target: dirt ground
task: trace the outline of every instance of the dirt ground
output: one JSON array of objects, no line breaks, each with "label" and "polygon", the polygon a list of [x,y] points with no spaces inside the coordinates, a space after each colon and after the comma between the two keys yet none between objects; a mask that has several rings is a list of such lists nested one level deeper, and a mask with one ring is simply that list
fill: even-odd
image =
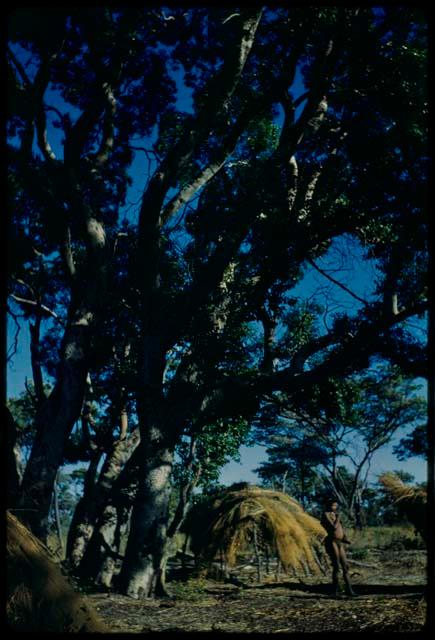
[{"label": "dirt ground", "polygon": [[225,632],[230,633],[351,632],[418,632],[423,630],[426,616],[425,586],[426,578],[425,568],[426,554],[422,550],[402,550],[391,551],[374,550],[362,561],[351,562],[351,575],[356,597],[350,598],[344,595],[334,596],[330,593],[329,575],[319,578],[283,575],[277,581],[271,573],[258,584],[254,567],[239,570],[237,577],[244,585],[238,586],[211,579],[189,578],[180,579],[180,572],[175,569],[167,586],[173,599],[136,601],[124,596],[107,593],[89,593],[88,597],[103,620],[109,624],[114,632],[140,633],[155,632]]}]

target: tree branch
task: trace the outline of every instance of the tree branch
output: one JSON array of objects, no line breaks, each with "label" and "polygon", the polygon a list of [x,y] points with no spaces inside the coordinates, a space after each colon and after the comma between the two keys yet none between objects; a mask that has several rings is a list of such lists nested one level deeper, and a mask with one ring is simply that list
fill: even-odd
[{"label": "tree branch", "polygon": [[63,324],[63,320],[53,311],[45,305],[40,303],[40,302],[23,298],[14,294],[10,294],[11,298],[17,302],[26,305],[36,307],[42,311],[46,314],[56,319],[59,323]]},{"label": "tree branch", "polygon": [[103,165],[108,159],[114,145],[114,118],[116,111],[116,100],[109,84],[105,83],[103,87],[106,104],[105,115],[103,122],[103,137],[98,151],[96,157],[96,162],[98,166]]},{"label": "tree branch", "polygon": [[46,399],[46,395],[44,389],[44,384],[40,356],[40,329],[42,317],[38,312],[34,324],[29,321],[29,325],[31,340],[30,348],[31,352],[31,363],[33,378],[35,392],[37,404],[39,407]]},{"label": "tree branch", "polygon": [[18,321],[18,317],[22,317],[12,311],[8,305],[7,310],[9,314],[13,319],[16,327],[16,331],[14,337],[14,342],[9,349],[6,358],[6,362],[10,362],[15,355],[17,351],[18,347],[18,342],[19,334],[21,330],[21,326]]},{"label": "tree branch", "polygon": [[25,71],[24,67],[21,64],[13,52],[10,46],[8,44],[7,51],[7,55],[8,55],[21,76],[23,83],[26,88],[31,87],[32,84],[28,76]]},{"label": "tree branch", "polygon": [[[175,176],[190,163],[194,152],[203,141],[207,139],[214,123],[225,115],[231,98],[242,74],[246,61],[254,43],[255,34],[263,9],[253,9],[244,11],[244,16],[241,20],[240,37],[234,46],[226,48],[224,61],[221,70],[217,73],[209,90],[209,94],[195,120],[184,132],[180,139],[169,152],[156,171],[148,186],[144,195],[140,215],[141,226],[144,234],[149,227],[142,219],[147,215],[150,226],[161,217],[161,224],[165,223],[183,203],[190,199],[194,193],[214,175],[218,172],[229,152],[222,146],[216,159],[198,175],[193,184],[179,193],[169,204],[162,214],[161,210],[165,195]],[[237,123],[227,139],[227,146],[229,151],[235,143],[240,132]]]},{"label": "tree branch", "polygon": [[273,371],[274,361],[273,350],[275,333],[277,324],[275,319],[268,313],[263,305],[259,310],[259,318],[263,326],[263,359],[260,369],[265,372],[269,372]]},{"label": "tree branch", "polygon": [[347,293],[357,300],[362,303],[367,307],[369,304],[368,302],[360,297],[339,281],[332,277],[327,272],[322,269],[311,259],[307,257],[307,262],[320,273],[326,278],[342,289]]}]

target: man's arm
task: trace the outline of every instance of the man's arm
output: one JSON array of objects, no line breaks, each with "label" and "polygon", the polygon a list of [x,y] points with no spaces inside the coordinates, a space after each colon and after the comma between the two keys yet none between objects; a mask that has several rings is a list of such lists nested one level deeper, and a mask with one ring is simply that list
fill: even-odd
[{"label": "man's arm", "polygon": [[337,517],[331,512],[324,512],[322,516],[322,518],[321,523],[328,532],[331,531],[335,530],[335,529],[337,525],[338,517]]}]

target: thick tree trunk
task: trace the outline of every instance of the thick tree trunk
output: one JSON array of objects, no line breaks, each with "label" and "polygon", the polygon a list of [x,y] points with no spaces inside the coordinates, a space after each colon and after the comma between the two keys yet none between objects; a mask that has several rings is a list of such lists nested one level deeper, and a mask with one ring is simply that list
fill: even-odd
[{"label": "thick tree trunk", "polygon": [[149,450],[151,446],[143,447],[144,467],[140,470],[138,492],[132,514],[130,533],[120,577],[120,585],[123,592],[133,598],[149,597],[166,595],[164,580],[165,567],[167,559],[165,553],[167,534],[168,508],[170,492],[170,478],[173,460],[173,450],[165,446],[158,446],[158,439],[154,446],[154,451]]},{"label": "thick tree trunk", "polygon": [[[65,330],[56,381],[53,391],[40,407],[35,423],[36,434],[31,453],[25,472],[21,489],[21,502],[23,518],[37,536],[45,541],[48,530],[48,515],[56,474],[63,461],[65,445],[75,423],[81,415],[85,394],[91,348],[91,339],[97,318],[102,310],[104,299],[103,293],[106,289],[106,237],[103,225],[94,217],[92,212],[82,201],[79,187],[70,171],[71,185],[71,193],[66,195],[72,198],[73,208],[82,215],[86,250],[86,259],[79,271],[71,260],[69,264],[69,274],[72,284],[68,323]],[[71,255],[71,247],[68,250]]]},{"label": "thick tree trunk", "polygon": [[[108,566],[104,567],[106,560],[114,562],[117,552],[114,548],[118,514],[116,508],[112,505],[107,505],[102,515],[100,527],[95,529],[84,554],[80,567],[80,574],[83,578],[92,580],[101,581],[101,574],[108,571]],[[107,582],[107,575],[105,579]]]},{"label": "thick tree trunk", "polygon": [[74,324],[70,324],[64,337],[63,354],[56,383],[52,393],[42,405],[36,419],[36,434],[30,457],[26,467],[21,488],[21,504],[23,516],[32,530],[40,539],[45,540],[48,532],[48,518],[54,484],[57,472],[62,463],[65,443],[73,427],[81,412],[85,390],[88,367],[90,329],[87,322],[80,323],[80,317]]},{"label": "thick tree trunk", "polygon": [[81,576],[107,587],[111,587],[112,581],[118,561],[122,561],[121,549],[128,538],[131,513],[136,491],[137,478],[134,473],[125,477],[121,477],[114,488],[110,503],[106,505],[101,515],[96,522],[91,540],[81,563],[79,572]]},{"label": "thick tree trunk", "polygon": [[120,555],[121,548],[122,536],[126,535],[128,527],[129,521],[130,510],[124,506],[116,507],[116,516],[115,527],[113,535],[113,541],[110,550],[105,548],[105,555],[98,573],[96,577],[96,583],[108,588],[112,588],[112,582],[117,566],[116,560],[120,561],[124,558]]},{"label": "thick tree trunk", "polygon": [[[128,438],[115,442],[103,465],[97,484],[95,486],[95,479],[91,490],[85,492],[88,496],[86,502],[80,505],[80,509],[74,519],[74,527],[70,527],[68,551],[68,556],[73,567],[77,568],[81,564],[88,546],[95,532],[99,536],[97,523],[101,519],[101,526],[104,526],[104,511],[108,504],[108,500],[113,497],[114,485],[119,477],[121,472],[137,447],[140,438],[139,430],[135,429]],[[88,573],[87,567],[83,568]]]}]

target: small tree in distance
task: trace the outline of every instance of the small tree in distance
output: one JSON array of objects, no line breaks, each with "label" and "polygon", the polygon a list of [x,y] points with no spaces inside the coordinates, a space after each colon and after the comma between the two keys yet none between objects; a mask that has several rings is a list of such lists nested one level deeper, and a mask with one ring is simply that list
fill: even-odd
[{"label": "small tree in distance", "polygon": [[[301,406],[289,408],[284,395],[274,399],[265,409],[267,423],[263,426],[260,420],[253,438],[268,446],[269,461],[263,464],[258,471],[263,478],[276,476],[278,471],[286,476],[291,473],[293,489],[302,468],[306,469],[313,485],[319,471],[337,500],[346,510],[357,526],[362,527],[362,497],[366,486],[373,454],[389,443],[399,429],[421,424],[426,415],[426,400],[417,394],[419,386],[402,375],[398,367],[376,366],[362,374],[357,374],[345,380],[331,380],[328,386],[315,392],[312,397]],[[296,495],[304,502],[304,493],[299,485]],[[344,474],[342,462],[346,461],[350,475]]]}]

